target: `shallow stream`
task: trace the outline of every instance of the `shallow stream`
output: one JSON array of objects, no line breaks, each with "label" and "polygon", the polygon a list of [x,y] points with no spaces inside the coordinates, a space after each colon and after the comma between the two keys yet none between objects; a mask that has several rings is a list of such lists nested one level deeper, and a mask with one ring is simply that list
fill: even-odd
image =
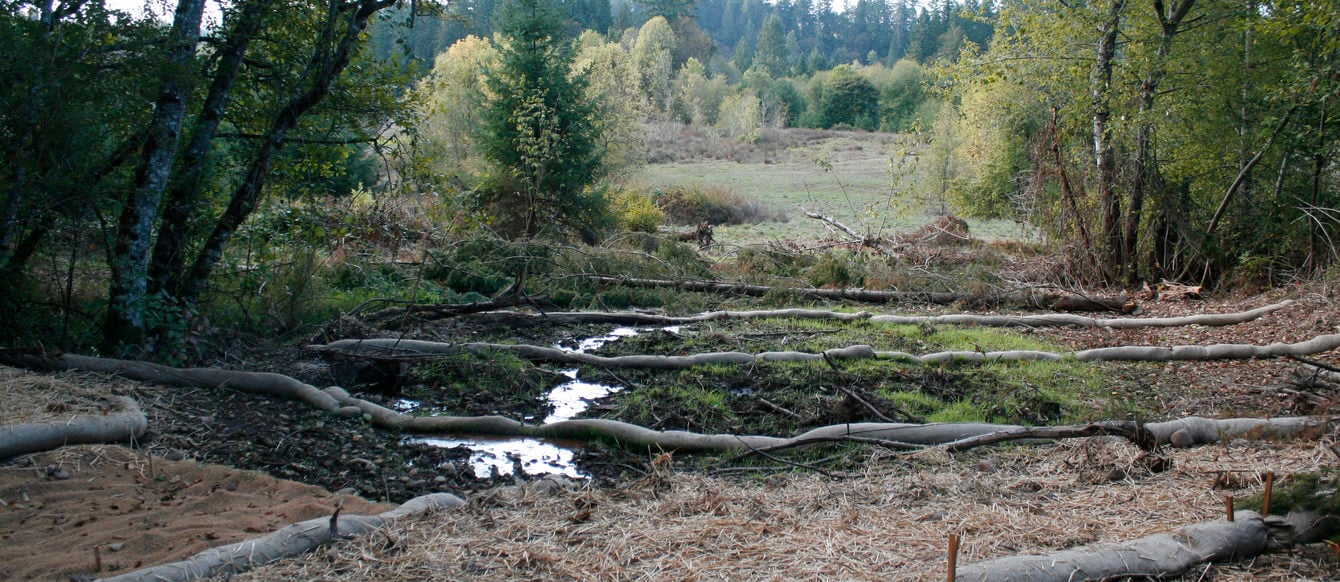
[{"label": "shallow stream", "polygon": [[[528,475],[558,474],[574,478],[588,478],[575,464],[575,450],[581,443],[564,441],[518,437],[439,437],[416,436],[407,438],[406,442],[428,444],[445,448],[465,447],[471,450],[470,464],[477,478],[512,475],[518,470]],[[559,372],[570,379],[551,389],[546,396],[553,411],[543,420],[543,424],[550,424],[575,418],[590,407],[591,402],[620,391],[623,387],[587,382],[578,378],[578,368],[570,368]],[[584,353],[597,350],[607,344],[652,329],[678,333],[680,325],[639,330],[631,327],[617,327],[607,334],[580,340],[575,347],[557,344],[556,348],[575,353]],[[418,409],[418,401],[402,399],[394,402],[395,409],[408,413]]]}]

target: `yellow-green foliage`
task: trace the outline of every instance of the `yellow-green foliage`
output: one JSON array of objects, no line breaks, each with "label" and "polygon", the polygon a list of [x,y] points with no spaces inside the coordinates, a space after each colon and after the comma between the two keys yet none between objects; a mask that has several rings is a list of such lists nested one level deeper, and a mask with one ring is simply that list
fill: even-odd
[{"label": "yellow-green foliage", "polygon": [[626,230],[640,232],[655,232],[660,225],[665,221],[665,214],[655,203],[652,197],[643,191],[631,188],[614,188],[607,194],[613,211],[617,218],[620,227]]},{"label": "yellow-green foliage", "polygon": [[420,82],[416,89],[424,103],[417,129],[421,138],[420,149],[429,159],[430,170],[443,175],[472,174],[480,171],[480,162],[475,150],[474,137],[480,126],[480,106],[489,97],[482,73],[485,67],[493,66],[497,59],[497,50],[488,40],[473,36],[468,36],[454,44],[437,58],[432,72]]},{"label": "yellow-green foliage", "polygon": [[970,85],[962,95],[952,157],[957,167],[957,177],[950,182],[947,193],[951,204],[964,215],[987,218],[1018,216],[1022,208],[1024,183],[1018,176],[1030,166],[1029,151],[1034,136],[1040,129],[1045,113],[1033,91],[1021,85],[1005,81]]},{"label": "yellow-green foliage", "polygon": [[737,93],[729,95],[722,101],[717,123],[717,127],[724,135],[746,143],[753,143],[759,139],[763,121],[762,107],[759,99],[752,90],[747,89]]}]

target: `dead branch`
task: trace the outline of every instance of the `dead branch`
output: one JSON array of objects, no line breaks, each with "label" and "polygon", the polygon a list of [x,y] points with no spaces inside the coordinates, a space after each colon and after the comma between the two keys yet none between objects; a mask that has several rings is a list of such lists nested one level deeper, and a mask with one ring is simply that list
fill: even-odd
[{"label": "dead branch", "polygon": [[861,234],[833,218],[822,214],[802,209],[803,214],[807,217],[821,221],[831,228],[838,230],[852,238],[846,244],[854,244],[870,248],[885,255],[898,256],[900,251],[908,246],[904,244],[893,246],[881,238]]}]

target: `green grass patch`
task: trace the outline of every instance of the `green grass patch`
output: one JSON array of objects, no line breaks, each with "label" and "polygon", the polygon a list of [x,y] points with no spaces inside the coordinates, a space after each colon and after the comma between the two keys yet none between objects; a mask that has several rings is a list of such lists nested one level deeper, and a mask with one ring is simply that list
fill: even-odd
[{"label": "green grass patch", "polygon": [[402,397],[419,401],[421,414],[446,414],[464,416],[497,414],[522,419],[526,418],[541,419],[550,412],[548,402],[543,398],[549,389],[567,379],[559,374],[536,366],[510,353],[504,352],[464,353],[437,358],[414,365],[409,371],[407,385],[402,392]]}]

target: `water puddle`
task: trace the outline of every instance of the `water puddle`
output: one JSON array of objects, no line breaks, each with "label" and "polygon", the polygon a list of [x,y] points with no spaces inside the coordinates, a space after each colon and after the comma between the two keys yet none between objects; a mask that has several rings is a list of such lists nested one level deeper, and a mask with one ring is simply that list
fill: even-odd
[{"label": "water puddle", "polygon": [[[528,475],[558,474],[574,478],[590,477],[577,468],[574,461],[576,443],[563,443],[531,438],[449,437],[410,437],[405,442],[428,444],[445,448],[468,447],[471,451],[470,465],[478,478],[513,475],[518,469]],[[569,379],[550,390],[546,397],[553,410],[542,422],[548,424],[573,419],[588,409],[591,402],[619,391],[623,388],[579,380],[577,367],[559,371]],[[560,343],[554,347],[568,352],[584,353],[596,350],[612,342],[647,331],[628,327],[618,327],[606,334],[579,340],[574,347]],[[402,398],[394,403],[395,409],[407,412],[417,409],[419,402]],[[666,326],[652,329],[678,334],[682,326]]]}]

